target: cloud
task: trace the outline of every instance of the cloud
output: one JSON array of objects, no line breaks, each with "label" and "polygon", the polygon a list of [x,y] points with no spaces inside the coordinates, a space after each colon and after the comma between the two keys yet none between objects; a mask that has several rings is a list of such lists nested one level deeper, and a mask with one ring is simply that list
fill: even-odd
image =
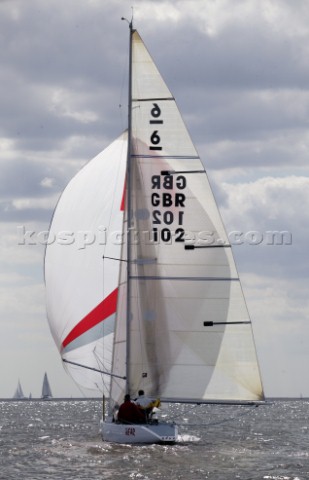
[{"label": "cloud", "polygon": [[[288,176],[290,177],[266,177],[246,183],[223,185],[226,194],[228,199],[227,204],[222,210],[223,215],[227,218],[230,224],[238,224],[240,229],[250,226],[252,227],[257,226],[265,231],[271,224],[276,228],[288,230],[292,232],[297,230],[305,238],[309,228],[309,213],[309,199],[308,195],[309,187],[309,177]],[[301,209],[296,208],[301,205]],[[241,210],[241,216],[238,215]]]},{"label": "cloud", "polygon": [[[223,185],[225,196],[225,203],[221,210],[226,225],[229,232],[242,232],[242,236],[231,236],[235,239],[234,251],[241,270],[245,272],[255,272],[263,277],[267,275],[270,279],[280,279],[284,278],[287,283],[298,281],[307,277],[309,266],[307,255],[304,254],[309,233],[309,199],[308,195],[309,187],[309,177],[288,176],[290,177],[267,177],[246,183],[230,184]],[[289,298],[293,298],[292,293]]]}]

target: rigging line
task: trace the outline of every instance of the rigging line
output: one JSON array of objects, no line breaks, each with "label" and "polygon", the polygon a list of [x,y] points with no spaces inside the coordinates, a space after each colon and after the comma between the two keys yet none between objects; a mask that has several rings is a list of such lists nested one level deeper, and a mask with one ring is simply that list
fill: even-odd
[{"label": "rigging line", "polygon": [[106,259],[114,260],[116,261],[123,262],[127,262],[127,260],[126,259],[122,259],[114,257],[111,257],[103,255],[103,262]]},{"label": "rigging line", "polygon": [[[114,377],[113,382],[113,387],[121,391],[123,390],[123,383],[118,380],[118,379]],[[116,406],[117,404],[119,408],[119,406],[118,402],[113,399],[111,395],[109,399],[109,403],[110,409],[112,404]],[[122,402],[122,398],[120,402],[121,404]],[[124,395],[121,396],[124,397]]]},{"label": "rigging line", "polygon": [[82,396],[82,397],[87,398],[87,396],[85,392],[83,391],[81,387],[78,383],[78,382],[73,379],[75,384]]},{"label": "rigging line", "polygon": [[80,364],[79,363],[70,361],[66,359],[62,358],[62,360],[63,362],[83,368],[98,372],[104,374],[114,377],[123,379],[124,381],[126,378],[126,377],[110,373],[111,372],[106,372],[96,368]]},{"label": "rigging line", "polygon": [[84,398],[87,398],[88,397],[85,392],[84,392],[80,386],[76,381],[75,384],[80,392]]},{"label": "rigging line", "polygon": [[194,405],[190,408],[186,410],[183,412],[182,412],[175,416],[175,414],[172,418],[173,420],[178,417],[183,416],[189,413],[195,409],[202,406],[200,405],[202,404],[196,404]]},{"label": "rigging line", "polygon": [[[93,352],[93,354],[97,364],[98,370],[100,369],[101,371],[101,361],[100,363],[99,358],[96,352],[96,347],[94,347]],[[104,388],[104,384],[103,375],[100,371],[100,374],[103,386]],[[103,359],[104,357],[104,340],[103,342]],[[99,388],[98,384],[96,382],[96,386]],[[102,363],[102,368],[104,365],[102,361]],[[104,330],[104,327],[103,328]]]},{"label": "rigging line", "polygon": [[[93,354],[97,364],[98,368],[100,368],[102,371],[104,367],[105,351],[105,343],[104,338],[102,338],[103,344],[103,354],[102,361],[99,357],[99,356],[96,351],[96,346],[93,350]],[[104,390],[108,391],[105,379],[103,373],[100,372],[101,379],[102,383],[103,391],[102,393],[104,393]],[[100,386],[96,383],[96,385],[100,391],[102,391],[101,390]],[[104,321],[103,323],[103,334],[104,332]]]},{"label": "rigging line", "polygon": [[[105,357],[105,323],[103,320],[102,325],[102,340],[101,338],[102,344],[102,350],[103,360]],[[105,278],[104,271],[105,273],[104,262],[104,256],[103,254],[102,271],[102,294],[103,300],[105,297]],[[104,384],[103,375],[101,375],[101,379],[103,384]],[[96,359],[96,353],[94,348],[94,352],[93,352]],[[98,363],[98,358],[97,361]]]}]

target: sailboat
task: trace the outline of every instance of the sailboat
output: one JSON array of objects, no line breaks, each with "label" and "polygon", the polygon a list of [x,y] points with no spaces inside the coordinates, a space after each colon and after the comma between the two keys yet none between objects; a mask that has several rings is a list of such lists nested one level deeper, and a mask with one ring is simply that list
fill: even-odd
[{"label": "sailboat", "polygon": [[102,440],[120,443],[171,443],[178,440],[178,426],[173,422],[156,421],[143,424],[125,424],[118,422],[114,414],[127,392],[134,398],[141,388],[153,399],[160,398],[161,402],[202,404],[207,403],[248,404],[262,402],[264,397],[251,324],[230,244],[203,165],[189,135],[173,97],[140,36],[130,21],[128,130],[81,169],[64,190],[54,212],[45,258],[45,272],[48,320],[67,372],[82,386],[99,390],[108,397],[109,408],[101,423]]},{"label": "sailboat", "polygon": [[23,391],[20,380],[18,380],[18,382],[17,387],[13,396],[13,399],[16,400],[26,400],[26,398],[23,392]]},{"label": "sailboat", "polygon": [[43,380],[42,389],[41,399],[46,400],[52,398],[52,394],[48,378],[47,373],[45,372]]}]

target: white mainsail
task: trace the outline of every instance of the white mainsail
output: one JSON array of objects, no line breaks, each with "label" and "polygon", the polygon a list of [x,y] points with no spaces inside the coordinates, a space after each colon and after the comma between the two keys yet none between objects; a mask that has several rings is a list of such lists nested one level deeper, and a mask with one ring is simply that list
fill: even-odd
[{"label": "white mainsail", "polygon": [[129,193],[132,203],[130,245],[129,301],[130,309],[128,321],[126,309],[126,263],[122,263],[122,285],[119,292],[113,364],[113,373],[127,377],[128,385],[116,378],[112,378],[111,393],[112,403],[120,402],[126,389],[133,395],[141,387],[150,395],[173,401],[249,401],[264,399],[250,320],[227,236],[203,166],[187,131],[172,95],[162,78],[138,33],[134,30],[132,41],[132,107],[131,186]]},{"label": "white mainsail", "polygon": [[[48,320],[54,339],[63,359],[101,370],[110,372],[111,364],[115,315],[118,290],[119,262],[122,239],[125,173],[127,150],[127,134],[125,133],[81,169],[64,190],[55,210],[51,224],[45,259],[45,276]],[[109,377],[94,371],[86,370],[75,365],[66,364],[69,373],[77,383],[86,388],[109,392]]]}]

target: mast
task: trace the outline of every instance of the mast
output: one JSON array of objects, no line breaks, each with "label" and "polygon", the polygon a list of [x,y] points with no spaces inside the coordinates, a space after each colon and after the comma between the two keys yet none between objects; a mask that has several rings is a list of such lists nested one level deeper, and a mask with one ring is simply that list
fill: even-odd
[{"label": "mast", "polygon": [[130,356],[130,329],[131,307],[131,289],[130,285],[131,267],[131,242],[132,210],[132,197],[131,193],[132,189],[132,173],[131,169],[132,147],[132,55],[133,25],[133,17],[129,25],[130,32],[129,53],[129,71],[128,94],[128,136],[127,159],[127,234],[127,288],[126,311],[126,393],[130,393],[130,368],[129,364]]}]

